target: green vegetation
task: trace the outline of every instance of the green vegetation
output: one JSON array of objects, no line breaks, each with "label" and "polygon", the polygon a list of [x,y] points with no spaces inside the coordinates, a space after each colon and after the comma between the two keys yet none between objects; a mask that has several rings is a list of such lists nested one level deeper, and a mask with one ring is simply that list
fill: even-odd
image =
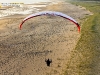
[{"label": "green vegetation", "polygon": [[79,1],[80,2],[76,1],[78,2],[73,1],[75,2],[70,2],[77,5],[80,5],[86,7],[86,9],[91,11],[92,13],[93,11],[93,15],[90,16],[85,19],[84,20],[84,21],[81,28],[81,36],[77,44],[75,49],[72,53],[71,61],[70,59],[68,65],[67,63],[67,68],[65,74],[63,75],[100,75],[100,2],[87,2],[83,1],[85,2],[81,1],[83,2]]}]

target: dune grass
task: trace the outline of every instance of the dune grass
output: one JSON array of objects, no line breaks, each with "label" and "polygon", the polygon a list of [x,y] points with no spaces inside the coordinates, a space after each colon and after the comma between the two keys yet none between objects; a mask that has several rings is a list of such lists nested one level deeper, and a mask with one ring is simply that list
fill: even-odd
[{"label": "dune grass", "polygon": [[70,2],[76,5],[80,5],[84,7],[87,7],[85,8],[93,13],[94,14],[90,16],[85,19],[84,18],[82,23],[81,30],[81,36],[75,48],[72,53],[71,60],[70,59],[68,64],[67,62],[67,67],[65,72],[64,75],[100,75],[100,63],[99,65],[100,61],[100,2],[84,2],[86,1],[82,2],[81,1],[77,2]]}]

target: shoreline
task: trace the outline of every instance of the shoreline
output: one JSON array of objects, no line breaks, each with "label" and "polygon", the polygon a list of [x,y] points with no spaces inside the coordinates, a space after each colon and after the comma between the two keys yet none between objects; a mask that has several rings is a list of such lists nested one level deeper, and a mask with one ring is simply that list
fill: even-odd
[{"label": "shoreline", "polygon": [[[15,6],[9,7],[9,6],[1,8],[0,10],[1,10],[0,12],[0,18],[1,18],[14,15],[18,14],[21,15],[27,15],[33,13],[38,12],[42,9],[45,8],[50,4],[52,4],[52,2],[38,2],[40,3],[28,4],[23,4],[23,6],[19,7],[13,7]],[[6,10],[2,10],[2,9],[4,9]]]}]

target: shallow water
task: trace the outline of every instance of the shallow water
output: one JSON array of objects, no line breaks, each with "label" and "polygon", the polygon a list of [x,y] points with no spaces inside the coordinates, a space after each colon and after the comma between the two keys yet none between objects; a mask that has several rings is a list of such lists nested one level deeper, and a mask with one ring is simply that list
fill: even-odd
[{"label": "shallow water", "polygon": [[[11,7],[12,8],[4,7],[0,9],[0,18],[6,17],[5,16],[15,15],[15,14],[24,14],[25,15],[25,14],[30,14],[35,12],[39,12],[39,10],[41,10],[40,8],[42,7],[46,7],[48,4],[46,2],[50,2],[50,0],[37,0],[35,2],[33,1],[33,2],[31,2],[31,4],[25,4],[20,6],[20,7]],[[23,3],[30,3],[26,1],[26,2]],[[35,4],[35,3],[40,3],[40,4]],[[45,3],[41,3],[41,2],[45,2]],[[11,1],[9,1],[9,4]],[[2,9],[5,9],[5,10],[2,10]],[[17,2],[19,2],[17,1]],[[29,0],[30,1],[30,0]],[[3,1],[2,1],[3,2]],[[7,3],[7,2],[6,3]],[[40,8],[39,7],[40,7]]]},{"label": "shallow water", "polygon": [[11,3],[22,2],[26,4],[29,3],[33,3],[46,2],[50,2],[50,0],[13,0],[15,1],[11,0],[4,0],[0,1],[2,3]]}]

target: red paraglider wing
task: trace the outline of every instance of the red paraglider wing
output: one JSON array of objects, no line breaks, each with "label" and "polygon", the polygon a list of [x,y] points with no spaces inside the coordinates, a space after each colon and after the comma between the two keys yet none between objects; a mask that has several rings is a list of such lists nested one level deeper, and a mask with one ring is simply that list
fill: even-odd
[{"label": "red paraglider wing", "polygon": [[20,30],[22,27],[23,23],[29,19],[31,19],[31,18],[43,15],[50,15],[59,16],[69,20],[74,23],[77,27],[79,32],[80,32],[80,27],[78,23],[79,22],[77,22],[71,17],[65,14],[59,12],[51,11],[43,11],[41,12],[40,12],[30,15],[23,20],[20,25]]}]

